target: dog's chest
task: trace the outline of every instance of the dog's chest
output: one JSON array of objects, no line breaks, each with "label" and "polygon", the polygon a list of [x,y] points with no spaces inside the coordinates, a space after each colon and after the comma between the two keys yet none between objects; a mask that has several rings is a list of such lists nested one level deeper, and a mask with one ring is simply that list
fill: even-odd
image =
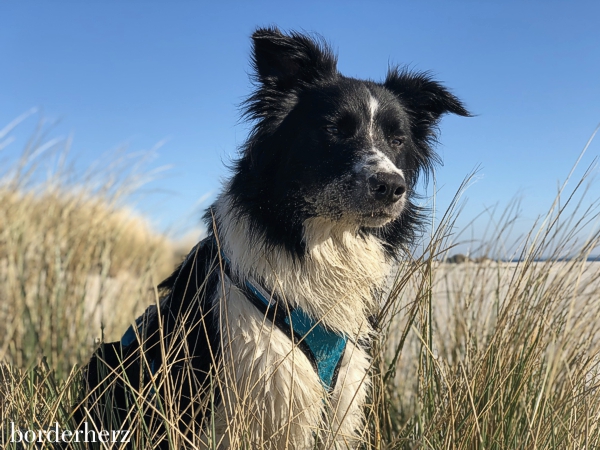
[{"label": "dog's chest", "polygon": [[307,220],[304,224],[304,237],[307,253],[302,261],[296,260],[283,250],[264,251],[264,242],[247,235],[248,225],[242,220],[232,220],[230,210],[224,207],[229,203],[222,199],[217,210],[221,225],[219,231],[224,252],[232,263],[232,270],[239,279],[250,277],[261,281],[265,288],[276,292],[290,305],[301,308],[330,329],[357,339],[368,334],[370,330],[366,319],[377,312],[376,292],[383,284],[390,269],[389,261],[385,257],[381,242],[373,236],[362,237],[353,232],[335,229],[331,223],[315,219]]},{"label": "dog's chest", "polygon": [[223,364],[220,377],[225,389],[222,404],[217,415],[217,438],[223,440],[224,447],[236,447],[243,444],[244,438],[268,448],[311,448],[317,439],[330,440],[334,436],[344,436],[347,441],[362,421],[361,405],[364,401],[369,383],[367,375],[369,360],[365,351],[350,341],[346,345],[337,376],[337,380],[330,393],[326,390],[313,365],[302,351],[274,323],[270,321],[231,283],[228,277],[224,277],[216,300],[222,338]]},{"label": "dog's chest", "polygon": [[[378,310],[374,294],[381,285],[389,269],[380,241],[372,236],[364,237],[336,225],[316,219],[304,222],[304,240],[307,251],[306,256],[300,263],[282,250],[267,250],[264,242],[248,234],[249,226],[228,208],[227,199],[221,198],[216,213],[222,255],[229,261],[230,276],[222,275],[214,300],[221,337],[222,361],[220,381],[223,386],[223,400],[218,410],[215,430],[223,448],[241,448],[250,441],[250,447],[300,449],[314,448],[316,442],[327,448],[354,448],[358,438],[356,433],[364,422],[363,409],[370,383],[369,375],[370,360],[365,349],[374,332],[368,318]],[[334,386],[328,391],[313,364],[302,350],[236,287],[246,280],[259,281],[264,291],[277,293],[282,305],[303,311],[327,329],[347,338]]]}]

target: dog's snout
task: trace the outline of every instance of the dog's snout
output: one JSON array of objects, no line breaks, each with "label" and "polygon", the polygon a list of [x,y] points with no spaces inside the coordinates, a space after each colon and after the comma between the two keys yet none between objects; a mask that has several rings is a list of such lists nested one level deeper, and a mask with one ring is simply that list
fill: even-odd
[{"label": "dog's snout", "polygon": [[371,196],[378,201],[389,203],[394,203],[398,201],[406,191],[406,184],[404,179],[400,174],[394,173],[378,173],[371,176],[368,180]]}]

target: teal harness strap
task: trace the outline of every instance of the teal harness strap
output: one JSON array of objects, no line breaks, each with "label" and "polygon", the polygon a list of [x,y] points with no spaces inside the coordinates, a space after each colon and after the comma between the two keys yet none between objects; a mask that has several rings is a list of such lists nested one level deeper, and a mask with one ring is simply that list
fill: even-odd
[{"label": "teal harness strap", "polygon": [[246,297],[252,303],[302,350],[309,360],[317,373],[324,388],[329,392],[333,391],[348,339],[346,336],[327,329],[322,323],[315,321],[312,317],[299,307],[295,308],[288,307],[275,293],[268,295],[260,285],[247,279],[241,282],[231,273],[229,261],[222,252],[225,273],[232,282]]},{"label": "teal harness strap", "polygon": [[292,310],[286,320],[286,324],[292,327],[294,331],[299,333],[307,344],[313,357],[316,362],[318,374],[324,387],[331,392],[335,386],[337,379],[337,374],[343,357],[347,342],[347,337],[328,330],[320,324],[315,324],[315,321],[302,310],[299,308]]},{"label": "teal harness strap", "polygon": [[[315,320],[301,308],[294,308],[290,307],[274,293],[270,296],[261,285],[246,279],[242,281],[237,279],[231,272],[229,261],[222,252],[225,273],[232,282],[245,296],[252,303],[292,341],[307,357],[317,373],[324,388],[329,392],[333,391],[348,340],[347,336],[327,329],[322,323]],[[129,327],[121,339],[121,346],[126,347],[135,342],[138,335],[143,336],[146,312],[136,320],[135,324]],[[150,363],[150,370],[153,375],[156,369],[153,359]]]}]

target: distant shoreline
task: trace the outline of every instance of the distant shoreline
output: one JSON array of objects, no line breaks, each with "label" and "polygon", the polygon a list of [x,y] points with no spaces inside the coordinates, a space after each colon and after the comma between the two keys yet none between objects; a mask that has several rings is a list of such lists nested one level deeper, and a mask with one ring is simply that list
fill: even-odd
[{"label": "distant shoreline", "polygon": [[[485,261],[489,261],[507,263],[516,263],[523,262],[526,260],[518,259],[501,259],[487,258],[487,257],[482,260],[482,258],[474,258],[468,257],[466,260],[458,262],[454,260],[454,262],[451,257],[444,261],[445,262],[455,264],[461,264],[465,262],[474,262],[476,263]],[[535,262],[545,262],[549,261],[564,262],[569,262],[577,259],[578,258],[566,257],[554,259],[552,258],[537,258],[532,261]],[[591,256],[584,261],[589,262],[600,262],[600,255],[596,256]]]}]

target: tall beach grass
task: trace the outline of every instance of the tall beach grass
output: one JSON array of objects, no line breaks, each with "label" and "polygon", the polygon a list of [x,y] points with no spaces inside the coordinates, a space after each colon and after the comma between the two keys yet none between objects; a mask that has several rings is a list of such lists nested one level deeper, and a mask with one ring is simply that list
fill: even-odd
[{"label": "tall beach grass", "polygon": [[[168,239],[152,231],[146,220],[125,207],[124,202],[139,183],[140,177],[131,167],[134,163],[125,159],[98,162],[81,175],[67,165],[70,141],[47,138],[47,127],[39,126],[29,140],[19,157],[0,166],[0,360],[20,368],[28,368],[44,357],[60,378],[66,376],[74,364],[85,361],[102,333],[108,338],[115,338],[154,296],[153,286],[174,267],[173,252]],[[0,142],[7,142],[17,122],[0,132]]]},{"label": "tall beach grass", "polygon": [[[600,449],[600,339],[600,263],[587,261],[588,256],[599,252],[600,233],[597,195],[587,186],[591,178],[588,172],[580,181],[570,180],[531,231],[516,242],[509,232],[518,212],[514,204],[489,222],[494,223],[477,254],[491,257],[458,265],[445,263],[448,250],[456,243],[455,222],[467,180],[442,218],[434,223],[419,249],[407,249],[407,258],[399,265],[392,287],[381,300],[381,333],[373,350],[373,389],[367,406],[362,448],[381,449]],[[75,363],[89,357],[99,326],[95,315],[99,310],[108,336],[116,339],[142,306],[158,301],[151,288],[157,280],[157,268],[173,263],[160,258],[170,250],[167,240],[150,232],[140,219],[122,211],[118,195],[104,195],[111,190],[88,190],[84,185],[66,190],[56,177],[28,185],[13,167],[0,178],[0,336],[5,336],[0,349],[0,447],[19,448],[10,442],[10,423],[15,422],[21,429],[47,429],[57,422],[66,430],[72,407],[79,398],[81,376]],[[174,427],[178,414],[169,407],[169,397],[161,405],[149,404],[147,392],[133,392],[133,448],[148,448],[153,437],[147,422],[151,410],[152,420],[162,422],[172,448],[182,448],[191,441]],[[244,446],[244,418],[241,414],[230,431]],[[26,167],[38,143],[26,149],[21,165]],[[209,419],[207,427],[208,448],[215,448]],[[73,443],[72,448],[88,448],[82,443]]]}]

